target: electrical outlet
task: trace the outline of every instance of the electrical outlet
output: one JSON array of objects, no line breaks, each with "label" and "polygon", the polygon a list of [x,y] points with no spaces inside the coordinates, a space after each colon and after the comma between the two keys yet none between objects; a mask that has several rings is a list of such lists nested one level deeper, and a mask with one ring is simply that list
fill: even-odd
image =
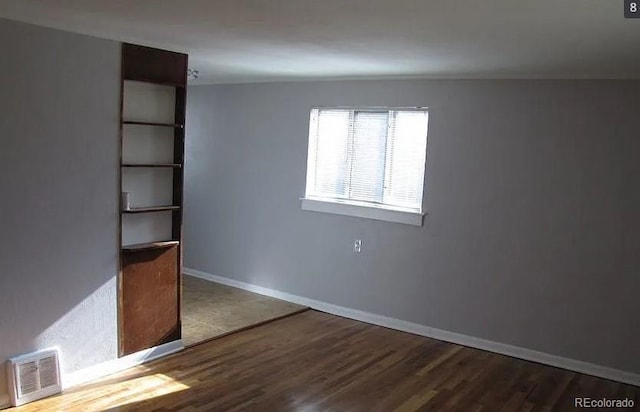
[{"label": "electrical outlet", "polygon": [[358,239],[356,239],[355,241],[354,239],[353,250],[356,253],[360,253],[362,248],[362,240]]}]

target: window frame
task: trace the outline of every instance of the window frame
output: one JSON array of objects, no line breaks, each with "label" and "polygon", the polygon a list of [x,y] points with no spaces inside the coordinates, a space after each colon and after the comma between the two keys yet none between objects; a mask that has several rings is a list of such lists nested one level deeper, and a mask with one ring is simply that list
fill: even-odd
[{"label": "window frame", "polygon": [[[313,106],[309,112],[309,133],[308,137],[305,188],[305,195],[301,199],[302,210],[343,215],[419,226],[423,226],[423,217],[427,214],[424,208],[427,156],[428,134],[429,127],[427,122],[427,144],[425,144],[425,161],[424,172],[421,180],[422,188],[422,193],[419,211],[413,208],[390,205],[382,202],[361,201],[350,199],[323,197],[308,195],[309,185],[312,181],[316,171],[309,167],[312,161],[310,148],[313,143],[317,144],[317,140],[312,142],[312,116],[314,110],[341,110],[350,111],[349,116],[353,116],[357,112],[379,112],[389,114],[393,111],[417,111],[430,113],[429,107],[423,106],[406,107],[364,106]],[[390,172],[387,161],[385,161],[383,173],[385,180]],[[385,142],[385,158],[388,154],[389,142]],[[383,198],[387,188],[383,187]],[[350,129],[347,133],[352,134],[354,130]]]}]

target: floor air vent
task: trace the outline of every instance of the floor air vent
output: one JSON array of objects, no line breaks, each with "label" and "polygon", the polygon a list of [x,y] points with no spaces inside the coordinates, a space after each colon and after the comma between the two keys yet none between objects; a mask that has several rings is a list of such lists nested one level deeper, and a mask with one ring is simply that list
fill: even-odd
[{"label": "floor air vent", "polygon": [[13,406],[17,406],[61,392],[59,360],[58,352],[55,350],[45,350],[9,359],[7,364],[11,399]]}]

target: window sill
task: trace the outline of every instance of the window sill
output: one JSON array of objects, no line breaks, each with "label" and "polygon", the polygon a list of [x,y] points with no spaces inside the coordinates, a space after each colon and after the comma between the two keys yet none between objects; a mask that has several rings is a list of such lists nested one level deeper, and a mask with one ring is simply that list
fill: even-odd
[{"label": "window sill", "polygon": [[423,221],[424,213],[386,208],[360,204],[343,201],[323,200],[307,198],[301,198],[302,210],[329,213],[357,217],[398,223],[417,226],[423,226]]}]

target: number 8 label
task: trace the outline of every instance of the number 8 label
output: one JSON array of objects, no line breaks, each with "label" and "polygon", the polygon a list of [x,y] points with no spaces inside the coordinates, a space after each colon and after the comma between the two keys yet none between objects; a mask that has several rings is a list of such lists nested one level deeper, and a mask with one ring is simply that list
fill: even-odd
[{"label": "number 8 label", "polygon": [[627,18],[640,18],[640,12],[638,12],[638,5],[640,1],[636,0],[624,0],[624,16]]}]

